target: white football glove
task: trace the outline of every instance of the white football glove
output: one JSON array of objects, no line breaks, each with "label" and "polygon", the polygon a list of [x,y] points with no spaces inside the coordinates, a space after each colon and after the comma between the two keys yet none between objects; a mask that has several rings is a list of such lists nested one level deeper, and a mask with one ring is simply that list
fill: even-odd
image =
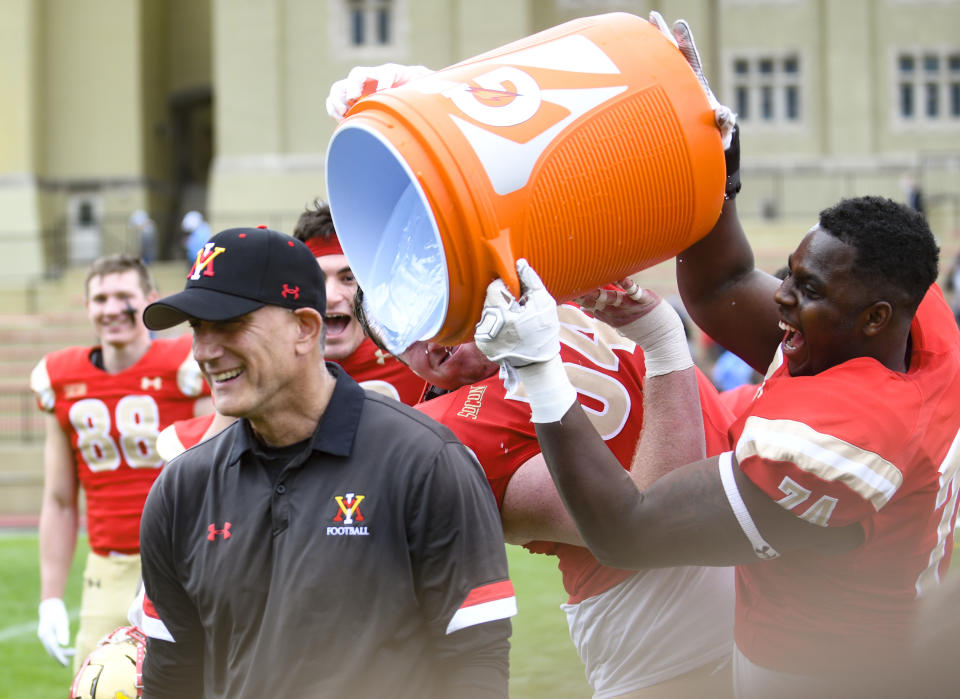
[{"label": "white football glove", "polygon": [[532,422],[558,422],[576,400],[576,392],[570,383],[560,358],[559,325],[556,302],[546,289],[539,277],[524,258],[517,262],[517,271],[523,293],[519,300],[515,299],[502,280],[496,280],[488,286],[485,303],[480,321],[476,326],[475,339],[477,346],[489,359],[500,363],[501,373],[508,391],[515,390],[517,382],[522,382],[529,397]]},{"label": "white football glove", "polygon": [[351,69],[346,77],[333,83],[326,101],[326,108],[331,117],[339,123],[345,118],[345,113],[359,98],[387,88],[396,87],[434,72],[423,66],[409,66],[393,63],[388,63],[378,66],[357,66]]},{"label": "white football glove", "polygon": [[545,361],[559,353],[559,325],[556,302],[546,289],[539,277],[526,260],[521,258],[516,264],[523,294],[519,300],[515,299],[502,280],[498,278],[488,286],[482,316],[476,327],[475,338],[478,346],[490,360],[519,367],[532,363]]},{"label": "white football glove", "polygon": [[702,65],[692,32],[686,20],[680,19],[675,22],[671,31],[658,11],[651,11],[649,21],[660,30],[663,35],[680,50],[700,83],[710,105],[714,112],[716,122],[721,134],[724,149],[730,148],[733,130],[736,123],[736,114],[733,110],[719,102],[712,91],[702,69]]},{"label": "white football glove", "polygon": [[66,647],[69,642],[69,619],[63,600],[59,598],[48,598],[41,601],[38,608],[39,620],[37,630],[38,637],[51,657],[52,657],[65,667],[68,663],[68,658],[75,653],[75,649]]}]

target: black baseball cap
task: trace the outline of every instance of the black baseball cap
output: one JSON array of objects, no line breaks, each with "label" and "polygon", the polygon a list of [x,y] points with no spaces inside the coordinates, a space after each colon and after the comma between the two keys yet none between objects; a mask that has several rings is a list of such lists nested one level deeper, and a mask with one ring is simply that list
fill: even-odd
[{"label": "black baseball cap", "polygon": [[265,305],[274,305],[292,309],[310,306],[324,315],[326,307],[324,276],[312,252],[304,243],[287,234],[261,227],[257,228],[233,228],[219,232],[204,245],[189,272],[184,290],[147,305],[143,315],[144,323],[150,330],[162,330],[188,320],[223,321],[245,315]]}]

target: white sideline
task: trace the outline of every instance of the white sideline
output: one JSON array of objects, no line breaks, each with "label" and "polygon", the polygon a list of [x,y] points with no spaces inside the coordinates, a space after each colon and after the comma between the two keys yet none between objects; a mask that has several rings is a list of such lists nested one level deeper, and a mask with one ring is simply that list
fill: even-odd
[{"label": "white sideline", "polygon": [[[37,622],[35,621],[12,625],[4,628],[0,628],[0,643],[6,642],[26,636],[32,635],[36,635]],[[79,619],[79,609],[70,610],[68,615],[72,623]]]}]

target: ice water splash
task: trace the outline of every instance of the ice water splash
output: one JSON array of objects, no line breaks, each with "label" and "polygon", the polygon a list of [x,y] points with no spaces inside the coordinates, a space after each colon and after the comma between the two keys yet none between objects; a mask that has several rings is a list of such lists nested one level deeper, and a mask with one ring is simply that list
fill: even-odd
[{"label": "ice water splash", "polygon": [[375,258],[366,280],[367,286],[364,290],[365,310],[376,325],[381,340],[392,353],[399,354],[414,342],[427,337],[438,329],[446,306],[448,288],[444,252],[434,229],[431,217],[425,209],[417,190],[411,182],[398,200],[381,236]]}]

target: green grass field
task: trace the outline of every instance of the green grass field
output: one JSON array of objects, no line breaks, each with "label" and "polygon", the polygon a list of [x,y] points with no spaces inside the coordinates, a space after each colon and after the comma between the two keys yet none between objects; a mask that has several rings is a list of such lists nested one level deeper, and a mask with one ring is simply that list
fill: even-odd
[{"label": "green grass field", "polygon": [[[565,599],[554,558],[531,555],[519,547],[507,546],[511,574],[516,590],[520,613],[514,620],[511,659],[511,697],[518,699],[576,699],[589,697],[591,693],[585,681],[582,666],[569,638],[564,616],[558,605]],[[0,699],[66,699],[72,678],[70,670],[59,666],[46,653],[35,634],[39,584],[36,533],[0,533]],[[71,616],[71,631],[75,633],[80,597],[81,562],[86,554],[86,543],[84,538],[78,547],[77,560],[72,569],[65,601]]]}]

